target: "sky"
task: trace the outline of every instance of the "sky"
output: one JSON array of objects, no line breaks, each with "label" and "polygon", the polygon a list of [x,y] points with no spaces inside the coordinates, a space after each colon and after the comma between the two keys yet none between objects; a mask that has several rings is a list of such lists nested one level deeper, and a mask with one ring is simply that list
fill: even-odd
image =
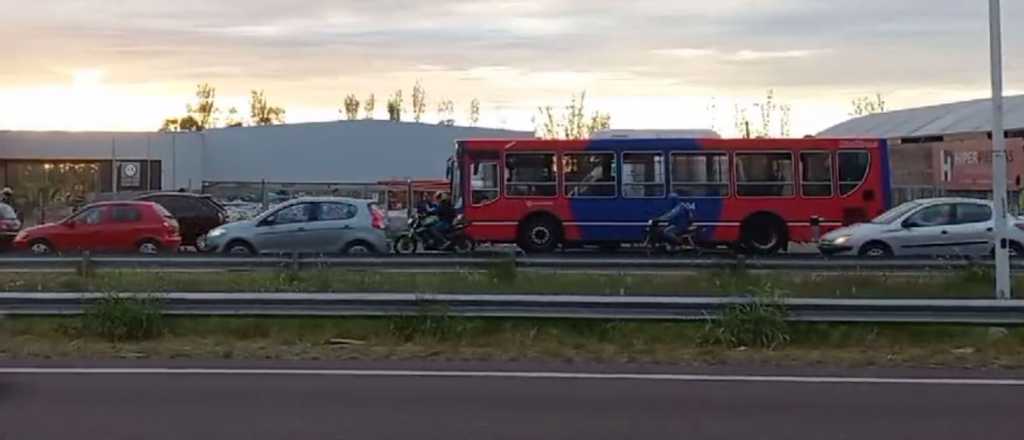
[{"label": "sky", "polygon": [[[420,81],[427,92],[426,122],[438,121],[437,103],[446,98],[455,102],[457,123],[467,124],[469,101],[481,100],[481,125],[532,130],[538,106],[566,106],[572,94],[587,91],[587,109],[611,113],[613,129],[711,128],[732,136],[738,106],[756,119],[754,105],[772,88],[777,102],[791,106],[792,135],[811,134],[848,118],[853,98],[881,92],[891,109],[986,97],[989,93],[987,2],[956,0],[547,0],[302,0],[128,0],[0,0],[0,130],[156,130],[164,118],[183,114],[197,83],[206,82],[217,88],[219,108],[247,110],[249,90],[264,90],[271,103],[286,108],[288,122],[336,120],[346,94],[376,95],[376,118],[386,118],[385,99],[400,88],[408,104],[414,82]],[[1024,89],[1024,27],[1011,25],[1024,19],[1024,1],[1003,1],[1005,75],[1008,95]]]}]

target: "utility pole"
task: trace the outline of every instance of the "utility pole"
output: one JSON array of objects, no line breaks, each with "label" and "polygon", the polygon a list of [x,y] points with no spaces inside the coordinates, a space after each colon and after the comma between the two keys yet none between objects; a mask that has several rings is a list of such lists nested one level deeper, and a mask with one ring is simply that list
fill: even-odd
[{"label": "utility pole", "polygon": [[995,292],[997,299],[1009,299],[1011,295],[1011,286],[1007,234],[1007,190],[1006,147],[1004,134],[1003,111],[1003,89],[1000,0],[989,0],[992,100],[993,115],[991,136],[993,152],[992,165],[992,186],[993,190],[996,281]]}]

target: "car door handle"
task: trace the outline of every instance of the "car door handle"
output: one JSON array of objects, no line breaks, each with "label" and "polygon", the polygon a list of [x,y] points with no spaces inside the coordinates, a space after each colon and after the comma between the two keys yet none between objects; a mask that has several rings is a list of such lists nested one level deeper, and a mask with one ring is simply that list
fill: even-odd
[{"label": "car door handle", "polygon": [[300,227],[296,229],[297,231],[301,232],[306,230],[306,228],[304,227]]},{"label": "car door handle", "polygon": [[993,232],[994,230],[994,228],[993,227],[990,227],[986,228],[986,231],[989,232]]},{"label": "car door handle", "polygon": [[945,235],[949,233],[947,232],[949,231],[943,230],[942,229],[941,234]]},{"label": "car door handle", "polygon": [[341,229],[345,230],[349,230],[354,228],[350,225],[345,225],[341,227]]}]

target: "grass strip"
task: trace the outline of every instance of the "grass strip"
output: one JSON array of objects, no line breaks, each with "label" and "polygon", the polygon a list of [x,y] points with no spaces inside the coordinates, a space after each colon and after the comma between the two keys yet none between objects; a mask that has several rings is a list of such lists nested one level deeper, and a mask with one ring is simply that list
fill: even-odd
[{"label": "grass strip", "polygon": [[[980,268],[927,272],[919,276],[896,275],[880,273],[822,274],[791,272],[716,271],[676,273],[556,273],[517,271],[501,268],[485,271],[461,272],[396,272],[331,269],[300,271],[206,272],[185,273],[144,270],[99,271],[89,274],[20,272],[0,272],[0,291],[141,292],[364,292],[536,294],[697,295],[725,296],[741,294],[762,293],[792,297],[855,298],[992,298],[993,278],[990,269]],[[1024,291],[1024,275],[1015,279],[1015,291]]]},{"label": "grass strip", "polygon": [[942,325],[792,324],[786,329],[786,342],[775,349],[707,344],[708,323],[539,319],[476,319],[449,317],[442,314],[423,314],[390,318],[279,318],[163,317],[159,333],[138,339],[111,339],[84,327],[85,318],[42,318],[16,317],[0,320],[0,359],[67,358],[71,359],[110,358],[269,359],[369,359],[520,360],[669,363],[674,364],[764,364],[779,365],[1024,367],[1024,329]]}]

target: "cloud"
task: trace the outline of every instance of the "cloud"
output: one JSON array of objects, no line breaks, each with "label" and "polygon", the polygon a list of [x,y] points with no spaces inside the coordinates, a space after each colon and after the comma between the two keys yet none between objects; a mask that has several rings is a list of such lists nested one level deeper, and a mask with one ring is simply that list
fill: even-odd
[{"label": "cloud", "polygon": [[800,50],[763,51],[744,49],[733,53],[727,58],[738,61],[753,61],[766,60],[783,59],[804,58],[829,52],[829,49]]},{"label": "cloud", "polygon": [[[585,87],[592,96],[642,96],[753,95],[774,87],[782,94],[820,99],[834,95],[845,105],[848,94],[919,89],[971,90],[985,87],[988,61],[985,5],[959,0],[862,0],[855,2],[808,0],[717,0],[713,2],[646,0],[439,0],[430,3],[417,0],[218,0],[134,0],[126,3],[103,0],[48,0],[44,2],[0,1],[5,6],[0,25],[0,89],[42,87],[70,81],[69,72],[90,68],[104,70],[108,85],[145,84],[159,90],[189,91],[196,81],[209,81],[228,93],[243,95],[251,88],[262,88],[291,102],[325,107],[349,93],[382,95],[422,78],[432,96],[473,97],[527,107],[537,102],[557,102]],[[1024,2],[1004,2],[1007,87],[1024,78],[1024,28],[1009,26],[1024,19]]]}]

